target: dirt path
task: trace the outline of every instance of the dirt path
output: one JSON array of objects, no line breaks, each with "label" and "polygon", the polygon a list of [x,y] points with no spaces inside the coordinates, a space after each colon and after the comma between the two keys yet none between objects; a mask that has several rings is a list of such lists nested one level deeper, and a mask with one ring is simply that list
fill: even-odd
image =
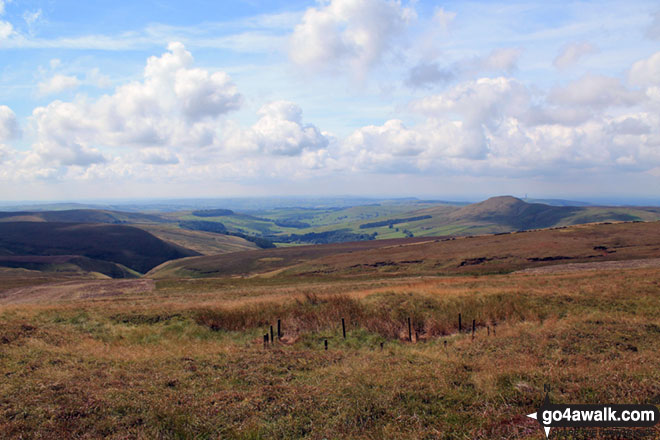
[{"label": "dirt path", "polygon": [[72,300],[111,297],[121,295],[151,292],[156,287],[152,279],[132,279],[130,280],[78,280],[14,288],[0,293],[0,305],[34,303],[43,303]]},{"label": "dirt path", "polygon": [[526,269],[514,272],[518,274],[541,274],[564,273],[598,270],[609,270],[626,269],[647,268],[660,267],[660,258],[643,259],[616,261],[611,261],[587,263],[572,263],[546,266]]}]

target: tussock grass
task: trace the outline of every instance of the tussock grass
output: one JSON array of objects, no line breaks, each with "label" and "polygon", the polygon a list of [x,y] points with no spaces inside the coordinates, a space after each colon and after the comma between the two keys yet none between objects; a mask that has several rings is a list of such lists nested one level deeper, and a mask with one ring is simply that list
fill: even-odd
[{"label": "tussock grass", "polygon": [[[636,270],[549,275],[425,278],[326,283],[257,284],[253,280],[206,282],[199,290],[168,287],[138,296],[35,306],[20,305],[0,308],[0,428],[3,438],[78,439],[267,439],[274,438],[345,439],[544,439],[537,424],[523,416],[536,410],[544,397],[543,384],[551,385],[553,401],[568,403],[660,403],[660,273],[650,268]],[[286,340],[264,349],[262,335],[281,318]],[[461,312],[465,330],[476,320],[476,336],[457,333],[457,313]],[[408,316],[420,338],[412,343],[406,341]],[[341,335],[341,317],[347,320],[347,339]],[[601,438],[597,431],[588,431],[589,438]]]}]

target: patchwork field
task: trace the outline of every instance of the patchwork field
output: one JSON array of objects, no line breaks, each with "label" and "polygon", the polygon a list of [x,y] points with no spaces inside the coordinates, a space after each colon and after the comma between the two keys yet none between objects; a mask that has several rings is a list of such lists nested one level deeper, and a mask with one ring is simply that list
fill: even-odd
[{"label": "patchwork field", "polygon": [[[658,224],[640,224],[648,229],[643,237],[636,223],[583,228],[580,233],[606,246],[597,250],[589,239],[544,244],[528,250],[527,258],[580,255],[586,246],[613,261],[538,260],[531,263],[542,268],[535,272],[515,272],[524,247],[506,239],[565,231],[559,230],[474,238],[483,256],[511,253],[510,265],[485,274],[479,264],[458,266],[464,272],[443,274],[367,271],[358,277],[342,268],[372,253],[397,261],[397,252],[411,252],[428,244],[414,243],[321,256],[325,266],[339,268],[335,274],[304,271],[284,271],[266,276],[253,276],[261,272],[200,278],[167,277],[162,279],[114,280],[26,277],[20,282],[16,271],[5,271],[0,276],[13,281],[0,288],[0,430],[5,438],[218,439],[302,438],[319,439],[545,439],[538,424],[524,415],[535,412],[543,400],[543,385],[550,385],[552,400],[559,403],[660,403],[660,272],[656,266],[659,255],[653,233]],[[568,438],[609,438],[592,429]],[[660,430],[638,432],[650,439],[660,437]],[[272,325],[276,342],[264,345],[264,335],[270,335]],[[264,250],[253,252],[256,260],[264,258]],[[455,245],[457,239],[432,245]],[[337,267],[341,255],[350,260]],[[281,324],[281,337],[277,337],[277,321]]]}]

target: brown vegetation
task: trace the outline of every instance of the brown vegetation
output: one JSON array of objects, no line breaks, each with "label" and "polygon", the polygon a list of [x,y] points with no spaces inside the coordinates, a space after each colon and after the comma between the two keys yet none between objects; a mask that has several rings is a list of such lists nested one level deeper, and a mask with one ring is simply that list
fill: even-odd
[{"label": "brown vegetation", "polygon": [[[537,410],[544,397],[543,386],[549,384],[553,401],[564,403],[660,403],[660,272],[654,267],[592,266],[584,270],[562,273],[457,274],[441,276],[407,275],[399,268],[448,260],[455,272],[491,265],[546,265],[565,261],[528,261],[532,258],[596,255],[601,259],[656,256],[658,224],[629,224],[517,234],[428,243],[392,243],[386,248],[325,256],[322,268],[337,270],[333,276],[284,271],[272,277],[171,278],[151,281],[89,280],[48,285],[47,279],[34,277],[33,284],[0,289],[8,299],[0,308],[0,427],[3,438],[158,439],[291,439],[545,439],[538,424],[524,416]],[[368,264],[384,261],[396,263],[397,277],[380,272],[392,266],[351,269],[361,258]],[[263,338],[279,320],[284,337],[264,347]],[[269,265],[296,256],[257,252]],[[607,439],[596,430],[584,430],[585,439]],[[458,313],[462,318],[463,333],[458,331]],[[341,318],[346,322],[346,339],[342,334]],[[660,438],[658,428],[646,438]],[[475,320],[474,339],[469,330]]]}]

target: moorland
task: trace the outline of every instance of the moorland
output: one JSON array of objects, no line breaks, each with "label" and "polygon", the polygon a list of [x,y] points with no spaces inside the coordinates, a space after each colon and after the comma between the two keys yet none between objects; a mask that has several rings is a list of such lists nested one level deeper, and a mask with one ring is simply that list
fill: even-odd
[{"label": "moorland", "polygon": [[[0,430],[5,438],[167,439],[186,438],[543,439],[539,424],[524,416],[538,409],[549,385],[553,401],[567,403],[660,403],[660,228],[658,208],[573,206],[529,203],[506,196],[470,205],[408,200],[347,207],[275,208],[239,212],[224,207],[139,213],[104,209],[21,210],[1,214],[0,233]],[[574,438],[609,438],[596,429]],[[659,430],[640,432],[650,438],[660,437]],[[214,232],[203,222],[219,223]]]}]

